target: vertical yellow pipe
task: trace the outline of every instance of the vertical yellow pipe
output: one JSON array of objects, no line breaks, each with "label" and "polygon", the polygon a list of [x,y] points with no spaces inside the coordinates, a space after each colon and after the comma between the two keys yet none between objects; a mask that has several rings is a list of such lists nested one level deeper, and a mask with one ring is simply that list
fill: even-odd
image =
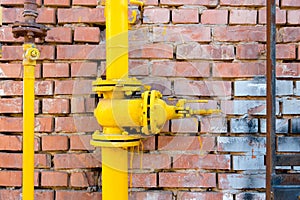
[{"label": "vertical yellow pipe", "polygon": [[127,150],[121,148],[117,148],[103,147],[102,150],[102,200],[128,200],[128,174],[127,170],[128,170]]},{"label": "vertical yellow pipe", "polygon": [[24,54],[23,65],[24,69],[23,82],[23,163],[22,186],[22,192],[23,200],[34,200],[34,101],[35,95],[34,95],[35,67],[36,63],[35,61],[39,56],[39,51],[36,49],[34,44],[27,44],[29,43],[23,45]]},{"label": "vertical yellow pipe", "polygon": [[105,6],[106,28],[106,63],[107,61],[106,68],[106,74],[107,80],[120,79],[126,79],[128,76],[128,0],[106,0]]}]

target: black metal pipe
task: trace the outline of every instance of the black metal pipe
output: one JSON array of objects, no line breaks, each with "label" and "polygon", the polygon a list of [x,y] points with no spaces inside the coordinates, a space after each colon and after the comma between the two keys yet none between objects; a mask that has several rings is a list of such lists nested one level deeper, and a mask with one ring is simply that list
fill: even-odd
[{"label": "black metal pipe", "polygon": [[267,130],[266,153],[266,199],[269,200],[273,199],[273,177],[275,177],[275,167],[276,145],[276,4],[275,0],[267,0]]}]

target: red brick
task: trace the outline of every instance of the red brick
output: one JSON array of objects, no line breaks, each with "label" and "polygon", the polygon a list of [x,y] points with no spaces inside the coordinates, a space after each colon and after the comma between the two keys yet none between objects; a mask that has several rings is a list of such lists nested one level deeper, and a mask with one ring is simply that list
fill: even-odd
[{"label": "red brick", "polygon": [[[214,137],[210,137],[190,136],[159,136],[158,139],[158,150],[163,151],[189,151],[194,150],[198,151],[202,150],[203,151],[214,151],[216,148],[215,139]],[[202,146],[200,142],[202,142]]]},{"label": "red brick", "polygon": [[[7,23],[14,23],[16,21],[22,21],[24,19],[22,15],[22,11],[25,9],[21,8],[2,8],[2,23],[6,24]],[[23,3],[24,5],[24,2]]]},{"label": "red brick", "polygon": [[262,44],[252,43],[250,44],[241,44],[237,45],[236,50],[236,57],[239,59],[253,59],[257,60],[258,59],[266,56],[265,47],[266,46]]},{"label": "red brick", "polygon": [[169,23],[170,19],[170,10],[166,8],[146,8],[144,9],[143,18],[143,23],[149,24],[164,23]]},{"label": "red brick", "polygon": [[149,191],[143,191],[131,192],[130,191],[129,200],[144,200],[149,199],[149,197],[154,199],[157,200],[169,200],[173,199],[173,195],[171,191],[157,190],[159,191],[151,191],[147,190]]},{"label": "red brick", "polygon": [[276,47],[276,58],[279,59],[284,59],[291,60],[296,58],[296,45],[292,44],[277,44]]},{"label": "red brick", "polygon": [[72,29],[69,27],[52,27],[47,33],[47,37],[45,39],[46,42],[65,43],[72,43]]},{"label": "red brick", "polygon": [[67,187],[68,185],[68,174],[67,172],[51,171],[43,171],[41,174],[41,186],[46,187]]},{"label": "red brick", "polygon": [[144,1],[144,5],[158,5],[158,0],[144,0],[143,3]]},{"label": "red brick", "polygon": [[[7,190],[2,189],[1,191],[0,189],[0,199],[7,200],[19,200],[21,195],[21,190],[19,189],[15,190],[9,189],[5,189]],[[34,195],[35,195],[34,198],[36,200],[54,200],[54,191],[46,190],[36,190],[35,188]]]},{"label": "red brick", "polygon": [[0,64],[0,78],[22,78],[23,70],[23,68],[21,64],[13,64],[8,63],[4,64]]},{"label": "red brick", "polygon": [[213,77],[224,77],[229,78],[238,77],[242,78],[243,77],[252,77],[265,75],[266,69],[265,65],[266,64],[257,62],[258,63],[214,63],[212,69]]},{"label": "red brick", "polygon": [[72,3],[73,5],[84,6],[96,6],[98,5],[98,1],[96,0],[73,0]]},{"label": "red brick", "polygon": [[171,127],[171,132],[182,133],[197,133],[198,131],[198,119],[196,118],[186,118],[182,119],[178,119],[172,120]]},{"label": "red brick", "polygon": [[131,47],[129,51],[129,57],[132,58],[173,58],[173,46],[169,44],[160,43],[156,43],[154,44],[147,44],[140,46]]},{"label": "red brick", "polygon": [[43,106],[42,111],[43,113],[58,114],[66,114],[70,112],[70,103],[69,99],[64,99],[58,98],[60,99],[43,99],[42,104]]},{"label": "red brick", "polygon": [[176,95],[180,95],[207,96],[222,96],[227,97],[225,96],[230,96],[232,91],[231,88],[231,82],[229,81],[196,81],[184,79],[179,79],[174,81],[174,91]]},{"label": "red brick", "polygon": [[6,0],[1,0],[1,5],[14,5],[12,6],[20,5],[24,5],[24,0],[16,0],[12,1]]},{"label": "red brick", "polygon": [[140,76],[138,75],[145,76],[149,75],[149,61],[145,60],[129,60],[129,75],[136,76]]},{"label": "red brick", "polygon": [[170,95],[172,94],[171,87],[171,81],[169,79],[160,77],[149,77],[151,78],[147,78],[143,79],[143,83],[146,85],[152,86],[151,87],[151,89],[160,91],[163,95]]},{"label": "red brick", "polygon": [[21,113],[22,111],[22,99],[20,98],[6,98],[8,99],[4,98],[6,99],[0,99],[0,105],[1,105],[0,109],[0,113]]},{"label": "red brick", "polygon": [[242,1],[238,0],[221,0],[220,3],[221,5],[236,6],[265,6],[266,4],[266,0],[255,0],[257,1],[250,0],[246,0]]},{"label": "red brick", "polygon": [[71,113],[93,113],[94,110],[96,106],[96,103],[94,98],[87,98],[80,97],[76,98],[72,98],[71,103]]},{"label": "red brick", "polygon": [[277,77],[291,77],[291,78],[295,77],[299,77],[300,75],[300,64],[298,63],[281,63],[283,64],[278,64],[276,68],[276,73]]},{"label": "red brick", "polygon": [[53,131],[54,123],[53,123],[54,121],[52,117],[38,117],[37,119],[36,117],[35,124],[35,132],[44,132],[48,133]]},{"label": "red brick", "polygon": [[99,43],[100,41],[100,29],[97,27],[75,27],[74,34],[74,41],[79,42],[84,42]]},{"label": "red brick", "polygon": [[14,136],[0,135],[0,150],[3,151],[20,151],[22,148],[22,140],[21,136]]},{"label": "red brick", "polygon": [[297,0],[282,0],[281,2],[281,6],[284,7],[300,7],[300,2]]},{"label": "red brick", "polygon": [[21,186],[21,182],[22,182],[21,178],[22,174],[22,171],[0,171],[0,186],[12,187],[15,186]]},{"label": "red brick", "polygon": [[6,27],[2,26],[1,28],[0,26],[0,33],[1,31],[0,38],[0,42],[23,42],[24,40],[23,38],[19,38],[17,39],[13,37],[12,28],[13,27]]},{"label": "red brick", "polygon": [[70,178],[70,186],[73,187],[85,187],[96,186],[98,183],[98,181],[100,174],[99,172],[72,172]]},{"label": "red brick", "polygon": [[74,63],[71,63],[71,76],[74,77],[96,77],[97,75],[97,63],[95,62],[78,62]]},{"label": "red brick", "polygon": [[49,6],[58,6],[69,7],[70,5],[70,0],[44,0],[44,5]]},{"label": "red brick", "polygon": [[67,136],[55,135],[50,135],[48,136],[42,136],[41,141],[42,139],[42,151],[65,151],[69,149],[68,141],[68,137]]},{"label": "red brick", "polygon": [[230,155],[216,155],[210,154],[204,155],[204,152],[203,155],[178,155],[173,158],[173,168],[178,169],[219,169],[230,170],[231,165],[230,167],[231,162]]},{"label": "red brick", "polygon": [[22,129],[22,118],[5,117],[1,117],[0,120],[0,131],[3,132],[20,132],[24,131]]},{"label": "red brick", "polygon": [[165,5],[177,6],[184,5],[195,5],[199,6],[197,5],[210,6],[216,6],[218,5],[218,1],[216,0],[160,0],[160,4]]},{"label": "red brick", "polygon": [[179,191],[177,194],[177,198],[181,200],[188,199],[196,199],[211,200],[209,199],[217,200],[221,200],[226,199],[225,195],[223,193],[219,192],[189,192]]},{"label": "red brick", "polygon": [[94,60],[105,59],[105,46],[102,44],[98,45],[58,45],[57,48],[57,59],[62,60],[87,60],[91,59]]},{"label": "red brick", "polygon": [[190,24],[191,23],[199,23],[199,13],[198,8],[193,8],[189,9],[185,8],[186,9],[176,9],[172,10],[172,22],[175,24],[186,23]]},{"label": "red brick", "polygon": [[57,94],[74,94],[72,95],[79,94],[92,94],[92,80],[65,80],[61,81],[57,80],[55,83],[55,89],[54,93]]},{"label": "red brick", "polygon": [[73,117],[59,117],[55,119],[55,131],[58,132],[92,132],[100,129],[100,125],[97,123],[96,119],[92,116],[75,116]]},{"label": "red brick", "polygon": [[232,10],[230,11],[229,22],[231,24],[256,24],[257,20],[257,11],[255,10]]},{"label": "red brick", "polygon": [[[22,154],[20,153],[0,153],[0,167],[3,168],[7,168],[22,169]],[[35,168],[50,168],[51,166],[51,156],[46,154],[35,154]]]},{"label": "red brick", "polygon": [[97,200],[101,199],[101,192],[95,192],[79,191],[61,190],[57,190],[56,193],[55,200],[80,200]]},{"label": "red brick", "polygon": [[42,95],[40,96],[49,95],[53,95],[53,82],[51,81],[36,81],[35,84],[35,94],[39,96]]},{"label": "red brick", "polygon": [[184,62],[164,61],[156,61],[158,62],[153,62],[152,67],[152,75],[157,76],[178,77],[209,77],[210,75],[210,63],[206,62]]},{"label": "red brick", "polygon": [[299,42],[300,40],[300,28],[298,27],[284,27],[280,29],[278,34],[279,36],[278,35],[279,39],[278,37],[279,42]]},{"label": "red brick", "polygon": [[72,153],[74,154],[55,154],[53,160],[55,170],[56,169],[73,169],[92,168],[97,168],[101,167],[101,157],[99,153],[82,153],[78,154]]},{"label": "red brick", "polygon": [[[287,19],[286,18],[286,10],[280,10],[278,7],[276,10],[276,23],[279,24],[285,24]],[[259,10],[259,24],[266,24],[266,8],[263,8]]]},{"label": "red brick", "polygon": [[41,7],[43,8],[39,8],[38,11],[39,14],[36,20],[37,23],[46,24],[56,24],[56,10],[55,8]]},{"label": "red brick", "polygon": [[209,27],[189,26],[166,26],[162,27],[153,27],[153,40],[156,42],[164,42],[168,41],[175,42],[185,42],[192,41],[207,42],[211,41],[211,28]]},{"label": "red brick", "polygon": [[155,140],[155,136],[149,136],[147,137],[143,137],[142,144],[143,142],[142,146],[140,145],[139,147],[140,151],[149,150],[147,151],[155,150],[156,141]]},{"label": "red brick", "polygon": [[175,188],[179,187],[180,188],[185,187],[183,188],[195,187],[199,188],[200,187],[216,187],[216,174],[212,173],[202,173],[198,172],[190,173],[185,173],[175,172],[177,173],[171,172],[162,172],[160,173],[159,174],[159,186],[162,187],[166,187],[171,188],[175,187]]},{"label": "red brick", "polygon": [[201,23],[204,24],[228,24],[228,10],[204,10],[201,15]]},{"label": "red brick", "polygon": [[[165,154],[145,154],[147,153],[140,155],[134,155],[133,158],[132,168],[135,169],[170,169],[171,165],[171,159],[169,155]],[[132,159],[130,154],[128,157],[129,161]],[[130,165],[129,167],[131,167]]]},{"label": "red brick", "polygon": [[[132,173],[132,187],[137,188],[153,188],[157,187],[156,173],[149,173],[151,174],[142,173],[136,174],[138,173],[134,173],[133,175]],[[130,180],[129,181],[129,187],[130,185]],[[129,179],[130,179],[130,175],[129,174]]]},{"label": "red brick", "polygon": [[103,7],[95,8],[86,8],[81,7],[81,8],[62,9],[58,9],[57,15],[58,17],[58,22],[59,24],[66,23],[84,23],[103,24],[105,23],[104,10],[104,8]]},{"label": "red brick", "polygon": [[251,26],[235,26],[231,27],[216,27],[213,32],[213,36],[216,42],[217,41],[224,41],[237,42],[241,41],[246,42],[252,42],[257,41],[262,42],[266,41],[266,28],[262,26],[255,27]]},{"label": "red brick", "polygon": [[91,135],[73,135],[71,136],[70,137],[70,150],[75,150],[73,151],[80,150],[93,150],[96,148],[90,144],[92,137]]},{"label": "red brick", "polygon": [[3,189],[1,189],[0,192],[0,199],[13,200],[18,200],[20,199],[21,191],[21,190],[4,189]]},{"label": "red brick", "polygon": [[[287,17],[288,15],[287,20],[288,24],[292,24],[299,25],[300,23],[300,14],[299,10],[288,10],[287,13],[288,11]],[[300,7],[300,4],[299,5]]]},{"label": "red brick", "polygon": [[35,188],[35,195],[34,199],[37,200],[54,200],[54,191],[48,190],[36,190]]},{"label": "red brick", "polygon": [[234,59],[234,47],[231,45],[205,45],[197,43],[185,43],[187,44],[183,44],[177,45],[176,54],[177,59],[194,59],[213,60],[230,60]]},{"label": "red brick", "polygon": [[[200,121],[201,125],[200,126],[200,132],[203,133],[227,133],[227,122],[225,118],[219,117],[203,117]],[[215,109],[219,107],[215,106],[213,108]]]},{"label": "red brick", "polygon": [[[3,46],[2,48],[2,52],[3,52],[1,60],[11,60],[13,61],[18,60],[22,60],[23,58],[23,51],[22,46]],[[54,54],[55,48],[54,46],[46,45],[38,45],[37,47],[40,51],[40,56],[39,60],[53,60],[54,58]]]},{"label": "red brick", "polygon": [[68,77],[70,76],[69,69],[69,64],[67,63],[43,63],[43,77],[46,78],[55,78]]}]

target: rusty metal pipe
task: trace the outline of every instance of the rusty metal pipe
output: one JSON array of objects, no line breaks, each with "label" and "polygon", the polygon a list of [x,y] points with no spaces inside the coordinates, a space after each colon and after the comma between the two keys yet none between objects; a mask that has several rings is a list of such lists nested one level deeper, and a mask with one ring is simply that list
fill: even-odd
[{"label": "rusty metal pipe", "polygon": [[275,0],[267,0],[267,128],[266,165],[266,199],[269,200],[273,199],[273,178],[275,175],[275,167],[276,145],[276,4]]}]

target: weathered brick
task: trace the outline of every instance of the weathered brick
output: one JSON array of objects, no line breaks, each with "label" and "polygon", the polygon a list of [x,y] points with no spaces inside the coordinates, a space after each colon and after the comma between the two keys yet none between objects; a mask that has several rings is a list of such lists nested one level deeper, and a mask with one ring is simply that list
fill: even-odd
[{"label": "weathered brick", "polygon": [[14,64],[7,63],[3,64],[0,64],[0,78],[21,78],[23,74],[23,68],[21,64]]},{"label": "weathered brick", "polygon": [[276,58],[279,59],[284,59],[289,60],[296,59],[296,45],[294,44],[277,44],[276,47]]},{"label": "weathered brick", "polygon": [[198,23],[199,21],[199,13],[198,8],[185,8],[183,9],[176,9],[172,10],[172,22],[175,24],[183,24],[187,23],[189,24],[194,23]]},{"label": "weathered brick", "polygon": [[41,174],[41,186],[46,187],[64,187],[68,186],[68,174],[67,172],[57,171],[43,171]]},{"label": "weathered brick", "polygon": [[100,29],[97,27],[75,27],[74,34],[74,41],[80,42],[84,42],[99,43],[100,41]]},{"label": "weathered brick", "polygon": [[96,152],[97,153],[83,153],[77,154],[79,153],[65,154],[55,154],[53,160],[54,168],[57,169],[73,169],[92,168],[97,168],[101,167],[101,158],[100,154]]},{"label": "weathered brick", "polygon": [[[11,187],[20,187],[22,182],[22,171],[0,171],[0,186]],[[34,186],[38,186],[39,184],[39,176],[38,172],[35,172],[34,175]]]},{"label": "weathered brick", "polygon": [[212,151],[216,149],[215,138],[216,137],[211,137],[191,136],[159,136],[158,139],[158,150],[163,151],[200,151],[198,150],[205,151]]},{"label": "weathered brick", "polygon": [[299,77],[300,75],[300,64],[296,63],[281,63],[276,66],[276,73],[277,77],[294,78]]},{"label": "weathered brick", "polygon": [[70,103],[69,99],[63,99],[59,98],[55,99],[50,99],[51,98],[47,99],[43,99],[42,102],[42,111],[43,113],[56,114],[66,114],[70,112]]},{"label": "weathered brick", "polygon": [[298,27],[284,27],[280,29],[278,33],[279,36],[278,37],[279,42],[296,42],[300,41],[300,28]]},{"label": "weathered brick", "polygon": [[82,6],[96,6],[98,5],[98,1],[96,0],[73,0],[72,3],[73,5]]},{"label": "weathered brick", "polygon": [[191,192],[179,191],[177,194],[177,198],[178,200],[195,199],[204,199],[225,200],[233,200],[233,195],[228,193],[214,192]]},{"label": "weathered brick", "polygon": [[216,0],[161,0],[160,3],[160,4],[165,5],[177,6],[184,5],[197,5],[210,6],[214,7],[212,6],[216,6],[218,5],[218,1]]},{"label": "weathered brick", "polygon": [[231,82],[229,81],[196,81],[185,79],[178,79],[174,81],[174,92],[176,95],[180,95],[207,96],[230,96],[231,94]]},{"label": "weathered brick", "polygon": [[296,81],[296,84],[295,95],[300,96],[300,82],[298,81]]},{"label": "weathered brick", "polygon": [[248,156],[249,155],[260,155],[265,153],[266,141],[267,140],[263,137],[252,136],[248,136],[246,137],[218,137],[217,140],[218,148],[217,146],[218,151],[225,152],[246,152]]},{"label": "weathered brick", "polygon": [[95,8],[86,8],[80,7],[82,8],[74,8],[62,9],[58,9],[57,14],[58,18],[58,22],[59,24],[66,23],[86,23],[103,24],[105,23],[104,10],[104,8],[103,7]]},{"label": "weathered brick", "polygon": [[196,26],[166,26],[162,27],[153,27],[153,41],[158,42],[163,42],[167,41],[176,42],[193,42],[191,41],[207,42],[211,41],[211,29],[210,27]]},{"label": "weathered brick", "polygon": [[242,1],[236,0],[221,0],[220,3],[220,5],[235,6],[265,6],[266,4],[266,0],[256,0],[258,1],[246,0]]},{"label": "weathered brick", "polygon": [[78,62],[74,63],[71,63],[71,76],[74,77],[96,77],[97,75],[97,63],[95,62]]},{"label": "weathered brick", "polygon": [[136,173],[132,174],[132,187],[137,188],[153,188],[157,187],[157,177],[156,173]]},{"label": "weathered brick", "polygon": [[68,137],[67,136],[57,135],[49,135],[47,136],[43,136],[41,137],[42,145],[42,151],[65,151],[69,149],[68,141]]},{"label": "weathered brick", "polygon": [[44,5],[49,6],[56,6],[69,7],[70,5],[70,0],[44,0]]},{"label": "weathered brick", "polygon": [[258,119],[254,118],[232,118],[231,120],[230,118],[230,122],[231,132],[234,133],[257,133],[258,131]]},{"label": "weathered brick", "polygon": [[98,183],[98,179],[100,174],[97,172],[89,172],[85,171],[83,172],[75,172],[71,173],[70,178],[70,186],[73,187],[85,187],[96,186]]},{"label": "weathered brick", "polygon": [[250,192],[252,193],[248,192],[243,192],[245,193],[240,193],[236,195],[236,200],[243,200],[247,198],[250,198],[258,200],[265,200],[266,198],[265,193],[258,193]]},{"label": "weathered brick", "polygon": [[[286,17],[286,10],[280,10],[278,7],[276,10],[276,24],[285,24],[287,20]],[[266,24],[267,14],[266,8],[263,8],[258,11],[259,15],[258,19],[259,19],[258,23],[261,24]]]},{"label": "weathered brick", "polygon": [[143,79],[143,83],[146,85],[152,86],[151,87],[151,89],[160,91],[163,95],[171,95],[172,91],[171,90],[171,81],[169,79],[158,77],[147,77]]},{"label": "weathered brick", "polygon": [[[0,153],[0,167],[3,168],[22,169],[22,154],[20,153]],[[35,162],[34,164],[35,168],[50,168],[51,166],[51,156],[47,154],[35,154],[34,160]]]},{"label": "weathered brick", "polygon": [[94,98],[75,97],[74,97],[71,100],[71,113],[92,113],[96,107],[96,103]]},{"label": "weathered brick", "polygon": [[39,8],[38,11],[39,14],[36,20],[37,23],[48,24],[56,24],[56,8],[42,7],[43,8]]},{"label": "weathered brick", "polygon": [[177,187],[183,188],[181,187],[216,187],[216,174],[214,173],[202,173],[198,172],[190,173],[183,173],[175,172],[177,173],[171,172],[162,172],[160,173],[159,174],[159,186],[162,187],[166,187],[170,188]]},{"label": "weathered brick", "polygon": [[3,99],[0,99],[0,105],[1,105],[0,109],[0,113],[21,113],[22,111],[22,99],[20,98],[7,98]]},{"label": "weathered brick", "polygon": [[[23,17],[22,15],[22,11],[25,9],[21,8],[2,8],[2,23],[14,23],[16,21],[22,21]],[[24,2],[23,3],[24,5]]]},{"label": "weathered brick", "polygon": [[229,24],[256,24],[257,20],[257,11],[255,10],[244,10],[238,9],[240,10],[231,10],[230,13],[229,20]]},{"label": "weathered brick", "polygon": [[236,58],[239,59],[255,59],[255,60],[263,58],[266,56],[266,49],[265,45],[261,44],[253,43],[249,44],[238,44],[236,48]]},{"label": "weathered brick", "polygon": [[229,155],[218,155],[209,154],[205,155],[177,155],[173,157],[173,168],[178,169],[230,169],[230,167],[231,159]]},{"label": "weathered brick", "polygon": [[[276,119],[276,133],[288,133],[289,129],[289,120],[287,119]],[[266,123],[266,119],[260,119],[260,129],[261,133],[265,133],[267,132],[266,129],[267,127]]]},{"label": "weathered brick", "polygon": [[176,58],[179,59],[193,59],[214,60],[230,60],[234,59],[234,49],[233,45],[206,45],[192,42],[194,43],[189,43],[181,44],[177,45],[176,54]]},{"label": "weathered brick", "polygon": [[[9,189],[4,189],[0,190],[0,199],[11,200],[19,200],[21,197],[21,190],[19,189],[15,190]],[[50,200],[54,200],[54,191],[48,190],[39,190],[35,189],[34,194],[34,199],[37,200],[46,200],[44,199]]]},{"label": "weathered brick", "polygon": [[[134,155],[132,163],[132,168],[135,169],[170,169],[171,165],[171,159],[169,155],[165,154],[145,154],[141,155]],[[131,156],[129,156],[129,159],[131,159]]]},{"label": "weathered brick", "polygon": [[44,132],[48,133],[53,131],[54,123],[54,121],[52,117],[48,117],[44,116],[46,117],[40,117],[36,118],[35,123],[35,132]]},{"label": "weathered brick", "polygon": [[56,80],[55,83],[55,88],[54,93],[57,94],[70,94],[77,95],[82,94],[91,94],[92,92],[92,80],[60,80],[62,81]]},{"label": "weathered brick", "polygon": [[283,7],[300,7],[300,2],[296,0],[282,0],[281,5]]},{"label": "weathered brick", "polygon": [[198,131],[198,119],[196,118],[185,118],[183,119],[176,119],[172,120],[171,126],[171,130],[172,132],[183,133],[197,133]]},{"label": "weathered brick", "polygon": [[300,152],[300,138],[296,137],[278,137],[277,140],[277,151],[282,152]]},{"label": "weathered brick", "polygon": [[90,144],[90,139],[91,141],[92,137],[91,135],[71,135],[70,138],[70,150],[93,150],[96,148]]},{"label": "weathered brick", "polygon": [[1,117],[0,120],[0,131],[3,132],[22,132],[22,118],[5,117]]},{"label": "weathered brick", "polygon": [[143,23],[149,24],[164,23],[169,23],[170,19],[170,10],[166,8],[146,8],[144,9],[143,18]]},{"label": "weathered brick", "polygon": [[129,195],[129,200],[145,200],[151,198],[155,199],[156,200],[170,200],[174,197],[173,196],[172,192],[168,191],[153,191],[147,190],[149,191],[143,191],[131,192],[130,191],[131,195]]},{"label": "weathered brick", "polygon": [[[216,117],[212,116],[214,117],[202,117],[200,121],[200,132],[203,133],[226,133],[227,131],[227,121],[225,118],[221,117]],[[214,109],[218,108],[216,107],[212,108]]]},{"label": "weathered brick", "polygon": [[215,27],[213,31],[213,36],[215,41],[226,41],[237,42],[241,41],[246,42],[256,42],[254,41],[262,42],[266,41],[266,27],[262,26],[226,26],[224,27]]},{"label": "weathered brick", "polygon": [[201,15],[201,23],[204,24],[228,24],[228,10],[204,10]]},{"label": "weathered brick", "polygon": [[13,27],[5,27],[4,26],[0,27],[0,29],[1,33],[4,33],[2,34],[0,34],[0,42],[23,42],[24,40],[23,38],[19,38],[17,39],[13,37],[12,28]]},{"label": "weathered brick", "polygon": [[129,57],[132,58],[159,58],[163,59],[164,58],[168,59],[169,58],[173,58],[173,46],[169,44],[161,43],[156,43],[152,44],[147,44],[140,46],[131,46],[129,49]]},{"label": "weathered brick", "polygon": [[67,63],[43,63],[43,77],[46,78],[57,78],[68,77],[70,76],[69,69],[69,64]]},{"label": "weathered brick", "polygon": [[[300,22],[300,14],[299,10],[288,10],[287,13],[287,23],[289,24],[293,24],[298,25]],[[299,5],[300,7],[300,4]]]},{"label": "weathered brick", "polygon": [[20,151],[22,148],[22,140],[21,136],[12,136],[4,135],[0,135],[0,150],[3,151]]},{"label": "weathered brick", "polygon": [[254,63],[213,63],[212,68],[212,73],[213,77],[220,77],[229,78],[238,77],[243,78],[250,77],[261,76],[265,75],[266,68],[264,63],[256,62]]},{"label": "weathered brick", "polygon": [[[237,96],[266,96],[266,81],[263,77],[263,79],[258,79],[247,81],[235,81],[234,84],[234,95]],[[278,80],[276,82],[276,95],[281,96],[293,95],[293,83],[292,81]]]},{"label": "weathered brick", "polygon": [[67,200],[65,199],[72,200],[79,200],[77,199],[84,200],[97,200],[101,199],[101,192],[95,192],[81,191],[61,190],[57,190],[55,194],[55,200]]},{"label": "weathered brick", "polygon": [[261,174],[218,174],[219,186],[219,188],[224,189],[238,189],[257,188],[265,188],[265,175]]},{"label": "weathered brick", "polygon": [[248,156],[233,156],[232,160],[233,166],[233,170],[265,170],[264,160],[264,156],[250,155],[246,155]]},{"label": "weathered brick", "polygon": [[129,75],[134,76],[148,76],[149,74],[149,62],[146,60],[129,60]]},{"label": "weathered brick", "polygon": [[300,100],[285,100],[284,102],[283,100],[282,110],[282,114],[299,114],[299,113],[298,109],[294,109],[300,106]]},{"label": "weathered brick", "polygon": [[58,45],[57,48],[57,59],[62,60],[87,60],[104,59],[105,57],[105,46],[102,44],[98,45]]},{"label": "weathered brick", "polygon": [[55,131],[58,132],[92,132],[96,130],[100,129],[100,127],[96,120],[93,116],[75,116],[73,117],[59,117],[55,118]]},{"label": "weathered brick", "polygon": [[300,131],[300,118],[294,117],[296,118],[292,118],[291,121],[291,133],[299,133]]},{"label": "weathered brick", "polygon": [[72,31],[71,27],[52,27],[47,33],[47,37],[45,39],[46,42],[65,43],[72,43]]}]

